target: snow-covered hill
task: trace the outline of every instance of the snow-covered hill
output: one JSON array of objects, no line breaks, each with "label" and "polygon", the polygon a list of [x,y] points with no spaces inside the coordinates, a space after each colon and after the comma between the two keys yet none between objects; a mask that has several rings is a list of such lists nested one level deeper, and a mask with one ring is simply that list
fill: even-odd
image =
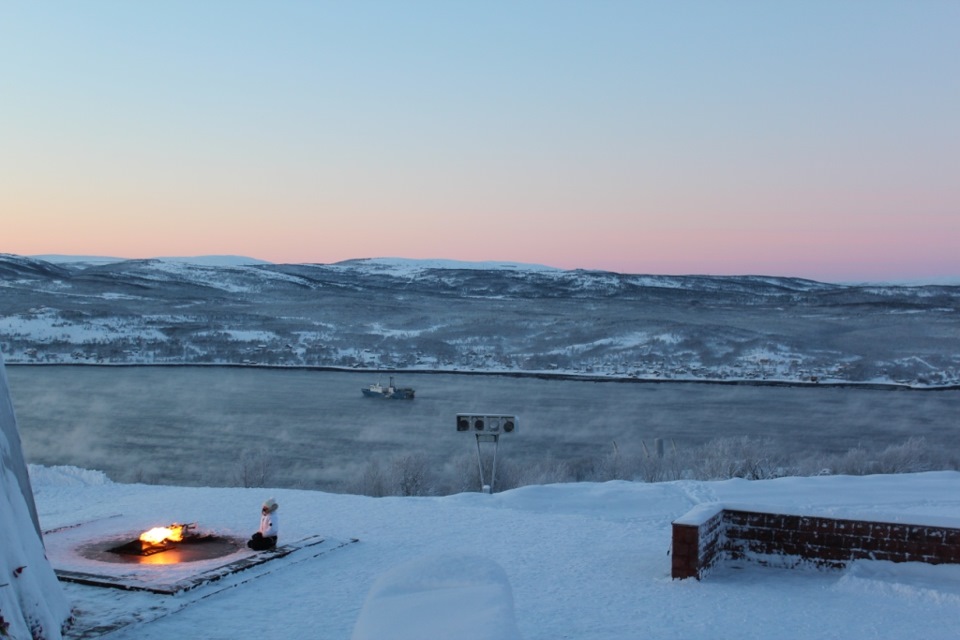
[{"label": "snow-covered hill", "polygon": [[[255,258],[233,255],[205,255],[203,256],[173,256],[156,258],[157,260],[211,266],[228,266],[266,264],[270,262]],[[35,259],[57,264],[67,264],[82,268],[88,266],[109,264],[126,261],[130,259],[104,256],[79,256],[56,254],[30,256]]]},{"label": "snow-covered hill", "polygon": [[405,370],[500,371],[659,379],[878,382],[933,386],[960,384],[960,286],[843,286],[801,279],[760,276],[664,276],[556,269],[539,265],[406,260],[395,258],[353,260],[335,264],[225,264],[200,259],[56,262],[0,254],[0,342],[9,363],[198,364],[247,364]]}]

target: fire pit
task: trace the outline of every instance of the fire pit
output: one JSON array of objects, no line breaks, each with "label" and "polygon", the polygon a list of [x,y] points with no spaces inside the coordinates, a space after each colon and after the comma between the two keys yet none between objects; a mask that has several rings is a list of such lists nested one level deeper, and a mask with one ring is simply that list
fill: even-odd
[{"label": "fire pit", "polygon": [[193,544],[213,541],[217,538],[212,535],[202,535],[196,532],[196,524],[187,524],[183,525],[175,523],[165,527],[155,527],[140,534],[139,538],[111,548],[106,550],[112,553],[140,556],[148,556],[177,548],[182,544]]},{"label": "fire pit", "polygon": [[[314,558],[357,541],[357,539],[333,540],[314,535],[290,541],[268,551],[254,552],[247,548],[245,534],[238,536],[216,531],[204,531],[196,524],[177,524],[144,531],[151,525],[126,519],[121,513],[44,531],[44,539],[47,555],[61,581],[81,585],[168,595],[174,595],[206,589],[197,599],[272,572],[261,565],[297,554],[294,562]],[[189,597],[174,606],[182,607]]]},{"label": "fire pit", "polygon": [[213,559],[228,555],[241,548],[240,541],[211,533],[200,532],[195,523],[187,524],[175,523],[165,527],[155,527],[144,532],[134,539],[127,538],[102,540],[81,545],[78,549],[79,554],[88,559],[108,562],[167,565]]}]

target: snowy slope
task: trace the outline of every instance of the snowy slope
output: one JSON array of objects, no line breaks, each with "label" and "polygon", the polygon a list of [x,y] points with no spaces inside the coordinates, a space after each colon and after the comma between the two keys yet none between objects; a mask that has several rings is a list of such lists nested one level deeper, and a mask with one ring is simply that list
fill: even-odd
[{"label": "snowy slope", "polygon": [[[711,502],[772,506],[841,517],[892,517],[909,522],[955,522],[960,516],[960,472],[864,477],[786,478],[768,481],[678,482],[655,484],[620,482],[532,486],[492,495],[469,493],[437,498],[374,498],[294,490],[195,488],[110,483],[103,475],[71,469],[30,467],[45,530],[93,520],[117,530],[141,522],[196,521],[223,532],[247,535],[257,527],[259,503],[269,494],[278,498],[283,516],[282,541],[317,533],[332,538],[359,537],[359,544],[282,569],[255,581],[198,601],[179,612],[116,632],[115,639],[234,638],[385,638],[382,630],[394,628],[401,637],[442,638],[453,614],[475,617],[476,639],[489,629],[506,629],[504,637],[511,637],[511,610],[519,637],[527,640],[665,638],[954,638],[960,614],[960,567],[858,562],[843,571],[781,570],[750,565],[720,566],[702,582],[670,580],[670,523],[696,505]],[[67,584],[66,590],[84,625],[131,612],[146,612],[168,597]],[[391,595],[405,601],[402,616],[390,602]],[[58,533],[46,536],[51,547]]]},{"label": "snowy slope", "polygon": [[219,364],[412,370],[529,372],[625,379],[891,383],[923,387],[960,385],[960,355],[957,351],[960,287],[844,286],[794,278],[759,276],[664,276],[561,269],[529,264],[385,258],[346,261],[338,264],[241,264],[245,259],[161,259],[90,263],[52,262],[0,253],[0,343],[10,364]]},{"label": "snowy slope", "polygon": [[527,272],[562,272],[563,270],[545,265],[497,261],[464,261],[445,259],[413,259],[394,257],[353,259],[335,263],[332,266],[376,274],[388,273],[400,277],[410,277],[420,275],[427,271],[434,270],[501,270]]}]

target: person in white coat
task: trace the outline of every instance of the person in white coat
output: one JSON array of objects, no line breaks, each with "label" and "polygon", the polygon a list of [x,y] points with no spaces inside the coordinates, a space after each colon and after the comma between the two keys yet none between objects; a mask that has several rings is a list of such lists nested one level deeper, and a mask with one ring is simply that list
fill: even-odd
[{"label": "person in white coat", "polygon": [[272,497],[263,503],[261,511],[261,520],[259,530],[253,534],[247,545],[251,549],[258,551],[275,548],[278,537],[279,521],[277,513],[279,506]]}]

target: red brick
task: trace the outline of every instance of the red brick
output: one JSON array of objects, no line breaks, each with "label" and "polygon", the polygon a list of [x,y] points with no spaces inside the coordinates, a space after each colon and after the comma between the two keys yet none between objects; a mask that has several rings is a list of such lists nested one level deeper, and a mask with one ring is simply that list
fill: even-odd
[{"label": "red brick", "polygon": [[911,526],[906,528],[904,539],[910,542],[939,542],[942,538],[942,534],[939,530],[925,527],[915,527]]},{"label": "red brick", "polygon": [[696,527],[685,525],[673,525],[673,536],[674,540],[679,540],[684,542],[697,544],[698,540],[698,530]]},{"label": "red brick", "polygon": [[837,547],[847,550],[860,547],[862,544],[861,539],[850,535],[843,535],[838,537]]},{"label": "red brick", "polygon": [[847,550],[850,560],[861,559],[874,559],[873,552],[858,547],[854,547]]},{"label": "red brick", "polygon": [[854,525],[854,522],[849,520],[837,520],[835,526],[836,531],[839,532],[848,533]]},{"label": "red brick", "polygon": [[839,547],[840,543],[841,537],[833,534],[822,534],[817,536],[816,544],[821,547]]},{"label": "red brick", "polygon": [[945,550],[943,545],[932,543],[924,543],[916,545],[920,555],[937,557]]},{"label": "red brick", "polygon": [[765,554],[774,554],[778,552],[779,547],[766,542],[756,541],[751,541],[744,547],[752,553]]},{"label": "red brick", "polygon": [[960,545],[960,529],[954,529],[942,529],[943,533],[943,543],[949,545]]},{"label": "red brick", "polygon": [[837,523],[835,521],[823,519],[819,519],[817,523],[817,528],[818,532],[822,535],[826,535],[833,534],[836,530]]},{"label": "red brick", "polygon": [[782,517],[776,514],[764,514],[762,521],[764,527],[769,528],[782,528]]},{"label": "red brick", "polygon": [[938,552],[934,555],[946,563],[960,563],[960,546],[954,545],[938,545]]},{"label": "red brick", "polygon": [[919,545],[905,542],[899,539],[879,539],[874,541],[873,549],[884,552],[893,554],[914,553],[919,553]]},{"label": "red brick", "polygon": [[699,579],[699,573],[696,568],[688,567],[679,567],[672,571],[672,579],[680,579],[695,578]]},{"label": "red brick", "polygon": [[817,544],[817,538],[815,533],[806,531],[793,535],[792,542],[806,546],[813,545]]}]

